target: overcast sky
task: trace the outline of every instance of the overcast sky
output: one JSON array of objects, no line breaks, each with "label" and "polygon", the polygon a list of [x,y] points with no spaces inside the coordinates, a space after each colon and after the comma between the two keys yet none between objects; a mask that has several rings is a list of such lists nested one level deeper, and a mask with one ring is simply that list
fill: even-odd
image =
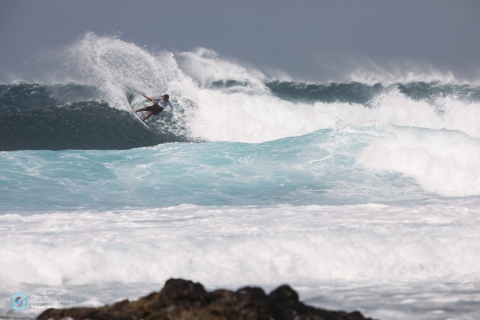
[{"label": "overcast sky", "polygon": [[99,35],[120,35],[121,39],[138,45],[178,52],[193,50],[198,47],[213,49],[224,57],[244,62],[261,70],[276,69],[282,70],[294,77],[312,81],[324,81],[360,66],[367,69],[374,64],[386,69],[392,68],[409,69],[433,67],[443,72],[451,71],[458,77],[480,78],[480,0],[336,0],[329,1],[313,0],[192,0],[188,1],[174,0],[163,1],[145,0],[128,1],[118,0],[0,0],[0,81],[9,82],[12,74],[17,78],[23,74],[25,61],[32,58],[39,50],[58,47],[74,41],[90,30]]}]

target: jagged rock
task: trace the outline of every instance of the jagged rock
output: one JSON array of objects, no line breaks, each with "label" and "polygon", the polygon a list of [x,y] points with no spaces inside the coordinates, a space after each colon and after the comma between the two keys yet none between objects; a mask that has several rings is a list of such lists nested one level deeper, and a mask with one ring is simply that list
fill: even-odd
[{"label": "jagged rock", "polygon": [[299,301],[298,294],[287,285],[283,285],[274,290],[267,296],[261,288],[255,287],[245,287],[234,292],[227,290],[216,290],[208,293],[201,284],[181,279],[170,279],[165,284],[164,288],[159,292],[152,293],[135,301],[123,300],[112,305],[95,308],[49,309],[38,316],[37,320],[57,320],[70,318],[76,320],[106,320],[110,319],[119,320],[204,320],[273,320],[361,320],[365,319],[361,313],[357,311],[350,313],[339,311],[329,311],[308,306]]}]

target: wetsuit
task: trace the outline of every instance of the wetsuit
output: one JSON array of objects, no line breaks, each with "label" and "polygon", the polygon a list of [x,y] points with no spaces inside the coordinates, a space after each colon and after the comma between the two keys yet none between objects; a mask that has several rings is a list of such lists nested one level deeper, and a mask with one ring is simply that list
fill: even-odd
[{"label": "wetsuit", "polygon": [[155,98],[152,98],[156,101],[155,102],[152,106],[149,106],[144,109],[147,111],[151,111],[154,113],[152,114],[157,114],[164,110],[167,106],[171,107],[173,110],[173,106],[170,101],[164,101],[162,96],[159,97]]}]

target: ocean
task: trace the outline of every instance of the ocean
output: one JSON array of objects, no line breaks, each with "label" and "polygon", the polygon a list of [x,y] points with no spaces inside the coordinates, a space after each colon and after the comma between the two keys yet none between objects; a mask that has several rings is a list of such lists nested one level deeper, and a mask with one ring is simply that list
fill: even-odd
[{"label": "ocean", "polygon": [[[288,282],[305,303],[331,309],[360,310],[364,315],[378,319],[479,319],[480,307],[480,85],[446,76],[351,79],[339,82],[309,82],[291,78],[279,71],[267,76],[254,67],[227,59],[204,47],[191,52],[174,53],[154,48],[144,48],[117,38],[87,34],[74,43],[48,54],[34,80],[0,83],[0,318],[34,318],[46,302],[60,307],[97,306],[127,298],[136,299],[162,287],[167,278],[184,278],[203,283],[208,289],[254,285],[269,290]],[[147,132],[133,117],[130,111],[150,104],[140,94],[153,96],[168,93],[174,106],[146,121],[154,132]],[[29,297],[29,307],[21,312],[11,309],[10,297],[19,291]]]}]

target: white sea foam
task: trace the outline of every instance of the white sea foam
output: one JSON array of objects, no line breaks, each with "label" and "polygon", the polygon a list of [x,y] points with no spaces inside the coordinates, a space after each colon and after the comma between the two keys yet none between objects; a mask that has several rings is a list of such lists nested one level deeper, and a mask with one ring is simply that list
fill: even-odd
[{"label": "white sea foam", "polygon": [[[306,134],[319,129],[335,128],[347,125],[360,126],[376,126],[395,125],[439,129],[443,128],[462,131],[473,137],[480,138],[480,130],[477,124],[480,120],[480,104],[461,100],[454,97],[438,97],[435,101],[413,100],[407,97],[397,89],[393,88],[377,96],[370,103],[371,109],[359,104],[337,103],[296,103],[280,99],[264,91],[261,83],[266,77],[257,70],[249,70],[239,65],[224,61],[211,51],[202,50],[192,53],[182,53],[183,57],[188,59],[185,69],[195,79],[201,83],[201,88],[180,82],[175,85],[178,94],[195,103],[195,109],[188,113],[188,125],[193,136],[210,141],[228,141],[259,142]],[[251,84],[246,92],[232,92],[207,89],[204,85],[216,80],[230,79],[241,81]]]},{"label": "white sea foam", "polygon": [[358,158],[359,162],[371,169],[376,170],[396,171],[414,177],[425,190],[437,193],[446,196],[464,196],[480,194],[480,170],[478,166],[480,162],[480,140],[472,138],[462,132],[443,130],[436,131],[427,129],[391,127],[387,131],[385,138],[371,143]]},{"label": "white sea foam", "polygon": [[[480,130],[478,126],[480,119],[480,103],[469,102],[453,97],[439,97],[433,101],[415,100],[407,97],[397,89],[393,88],[375,97],[370,103],[370,109],[361,104],[338,103],[296,103],[280,99],[258,89],[254,95],[252,91],[246,92],[228,92],[197,87],[181,82],[175,84],[176,92],[187,100],[194,102],[195,108],[189,110],[186,116],[190,134],[194,137],[211,141],[222,141],[259,142],[306,134],[321,129],[348,126],[379,126],[394,125],[438,129],[460,130],[475,138],[480,138]],[[257,78],[252,76],[249,81],[258,84]],[[240,73],[243,78],[247,73]],[[200,62],[197,67],[202,67]]]},{"label": "white sea foam", "polygon": [[209,207],[183,206],[160,209],[96,213],[59,213],[24,215],[10,214],[0,215],[0,257],[0,281],[5,288],[14,288],[22,283],[54,286],[65,285],[84,285],[113,282],[127,283],[146,282],[161,283],[169,277],[183,277],[200,281],[207,285],[243,285],[251,283],[266,285],[274,285],[285,282],[295,285],[313,285],[328,282],[366,282],[371,283],[421,281],[480,281],[478,266],[480,262],[480,209],[475,205],[459,202],[455,205],[391,206],[384,205],[324,206],[226,207]]},{"label": "white sea foam", "polygon": [[450,130],[458,130],[464,132],[473,137],[480,138],[480,130],[477,124],[480,120],[480,105],[476,103],[468,103],[450,98],[439,99],[435,105],[424,101],[416,101],[408,98],[396,90],[391,90],[375,98],[371,103],[372,107],[367,109],[364,105],[341,103],[319,103],[311,104],[290,102],[268,95],[253,96],[242,93],[226,94],[222,92],[210,90],[183,93],[196,102],[197,106],[188,121],[191,132],[194,136],[213,141],[228,141],[259,142],[306,134],[320,129],[350,126],[381,126],[392,125],[438,129],[446,128]]}]

